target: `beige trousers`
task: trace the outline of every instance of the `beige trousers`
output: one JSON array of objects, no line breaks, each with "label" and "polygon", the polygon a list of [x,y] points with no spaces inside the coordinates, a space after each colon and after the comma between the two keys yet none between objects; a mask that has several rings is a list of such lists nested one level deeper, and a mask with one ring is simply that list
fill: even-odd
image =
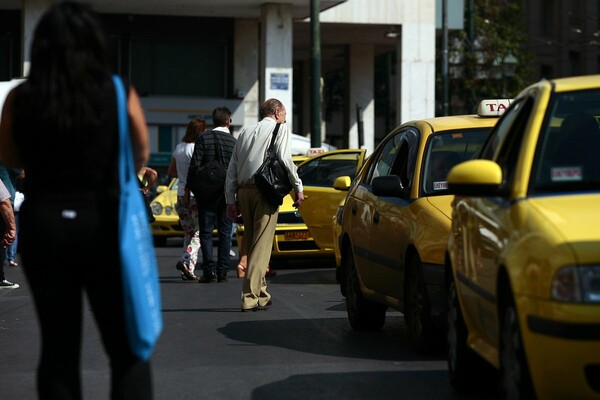
[{"label": "beige trousers", "polygon": [[244,278],[241,297],[241,308],[246,309],[252,308],[258,305],[265,306],[272,296],[267,291],[267,285],[265,276],[271,255],[278,214],[278,209],[271,206],[266,202],[256,187],[243,187],[238,190],[238,203],[240,207],[244,224],[244,240],[248,250],[246,274]]}]

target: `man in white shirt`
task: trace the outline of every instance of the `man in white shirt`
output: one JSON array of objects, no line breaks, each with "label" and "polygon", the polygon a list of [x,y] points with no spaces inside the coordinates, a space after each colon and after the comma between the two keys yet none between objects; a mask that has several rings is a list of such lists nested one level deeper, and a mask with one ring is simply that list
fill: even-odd
[{"label": "man in white shirt", "polygon": [[225,190],[228,217],[232,220],[241,213],[244,223],[244,240],[247,244],[248,253],[246,274],[244,278],[241,299],[241,311],[266,310],[271,304],[271,296],[267,291],[265,275],[269,262],[278,214],[278,208],[270,205],[255,186],[253,176],[265,159],[276,124],[281,124],[274,145],[277,154],[287,170],[290,181],[294,187],[296,208],[300,206],[304,200],[303,187],[291,157],[291,133],[286,123],[286,109],[278,99],[269,99],[263,103],[260,109],[261,121],[243,130],[238,137],[228,169]]}]

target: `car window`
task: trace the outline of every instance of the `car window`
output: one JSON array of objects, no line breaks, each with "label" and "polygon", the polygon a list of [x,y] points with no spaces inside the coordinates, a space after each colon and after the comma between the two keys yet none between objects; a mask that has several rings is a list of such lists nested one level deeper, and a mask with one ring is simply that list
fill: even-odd
[{"label": "car window", "polygon": [[[515,113],[512,115],[510,127],[503,136],[504,138],[497,152],[497,156],[495,160],[502,169],[503,177],[502,188],[506,188],[513,182],[516,171],[515,166],[517,162],[521,147],[521,143],[524,136],[526,127],[532,110],[534,101],[532,97],[527,97],[514,109]],[[505,124],[501,129],[506,127]]]},{"label": "car window", "polygon": [[308,161],[301,166],[297,170],[298,175],[302,181],[304,185],[314,185],[317,180],[317,172],[319,164],[319,158]]},{"label": "car window", "polygon": [[401,134],[396,134],[390,139],[386,141],[381,150],[377,155],[377,159],[371,164],[371,169],[368,176],[367,181],[369,185],[374,177],[388,175],[392,164],[397,152],[398,143],[401,137]]},{"label": "car window", "polygon": [[499,120],[496,124],[489,136],[478,158],[492,160],[494,157],[506,134],[511,128],[517,116],[520,112],[523,106],[524,99],[515,100]]},{"label": "car window", "polygon": [[298,174],[305,186],[319,186],[332,187],[335,179],[341,176],[349,176],[352,180],[356,175],[356,170],[360,153],[340,153],[321,157],[310,161],[298,168]]},{"label": "car window", "polygon": [[396,158],[388,175],[395,175],[399,176],[403,187],[408,191],[411,188],[418,149],[420,135],[417,130],[410,128],[402,132]]},{"label": "car window", "polygon": [[381,151],[371,156],[376,158],[371,164],[365,181],[371,184],[372,179],[378,176],[393,175],[400,175],[400,171],[402,167],[398,161],[399,152],[404,142],[406,147],[403,157],[405,164],[402,173],[407,183],[409,179],[407,176],[413,172],[409,169],[410,164],[414,170],[414,159],[415,161],[419,137],[419,133],[413,128],[408,128],[398,132],[388,139],[381,147]]},{"label": "car window", "polygon": [[455,165],[463,161],[471,159],[482,147],[492,128],[487,128],[445,131],[430,136],[425,151],[421,178],[421,190],[423,195],[446,194],[448,188],[447,179],[447,175],[450,169]]},{"label": "car window", "polygon": [[572,191],[600,190],[600,160],[598,156],[600,149],[600,128],[598,122],[600,115],[600,90],[571,93],[560,93],[553,96],[548,108],[548,113],[539,137],[530,182],[530,194],[542,194]]}]

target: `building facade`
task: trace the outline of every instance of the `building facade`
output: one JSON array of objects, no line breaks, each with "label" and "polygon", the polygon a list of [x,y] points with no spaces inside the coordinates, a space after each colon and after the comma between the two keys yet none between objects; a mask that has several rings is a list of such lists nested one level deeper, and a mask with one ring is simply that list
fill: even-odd
[{"label": "building facade", "polygon": [[[269,97],[280,98],[288,109],[289,123],[294,133],[310,137],[310,60],[310,0],[289,0],[279,3],[266,3],[256,0],[173,0],[166,2],[155,0],[88,0],[100,15],[110,37],[111,57],[116,72],[128,78],[140,93],[151,134],[153,166],[168,163],[171,152],[182,136],[188,121],[195,116],[204,116],[209,122],[212,108],[226,104],[233,112],[234,133],[257,120],[259,105]],[[340,147],[373,149],[379,140],[394,126],[403,121],[434,116],[435,54],[435,0],[377,0],[376,4],[370,0],[320,0],[320,28],[322,115],[321,141]],[[0,0],[0,81],[26,75],[29,64],[29,47],[35,24],[52,0]]]},{"label": "building facade", "polygon": [[570,1],[556,0],[532,0],[523,2],[524,12],[529,40],[525,45],[534,56],[532,70],[534,81],[543,78],[552,78],[600,73],[600,2],[596,0],[574,0]]}]

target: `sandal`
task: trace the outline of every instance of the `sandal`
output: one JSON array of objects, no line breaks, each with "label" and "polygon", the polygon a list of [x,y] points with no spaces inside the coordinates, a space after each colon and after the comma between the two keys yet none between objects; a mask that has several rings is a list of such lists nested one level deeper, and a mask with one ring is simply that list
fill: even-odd
[{"label": "sandal", "polygon": [[185,276],[185,280],[198,280],[198,277],[191,272],[190,271],[187,265],[181,261],[179,261],[176,265],[176,269],[182,272],[182,280]]},{"label": "sandal", "polygon": [[199,279],[198,276],[197,276],[192,273],[191,276],[187,276],[183,273],[181,273],[181,279],[185,281],[187,280],[196,281]]}]

